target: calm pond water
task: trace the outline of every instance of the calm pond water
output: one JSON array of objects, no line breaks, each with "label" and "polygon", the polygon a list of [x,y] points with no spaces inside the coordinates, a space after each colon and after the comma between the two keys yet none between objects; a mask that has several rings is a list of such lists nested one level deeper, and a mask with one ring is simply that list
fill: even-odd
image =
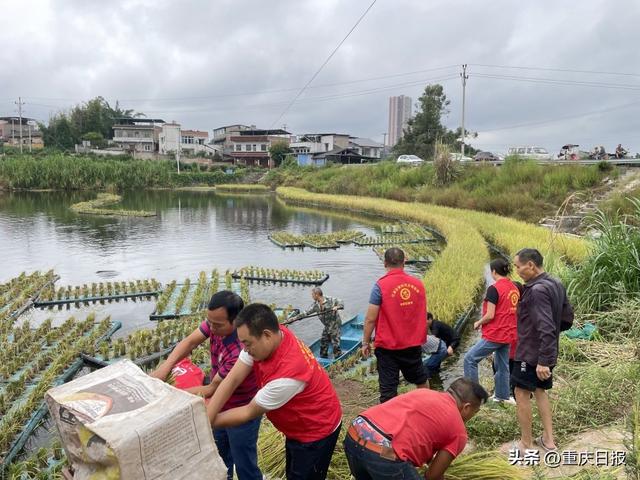
[{"label": "calm pond water", "polygon": [[[325,293],[345,300],[345,316],[365,311],[372,284],[384,273],[383,265],[371,248],[362,248],[351,245],[328,251],[304,250],[282,250],[267,239],[269,232],[284,230],[296,233],[329,232],[344,229],[358,229],[373,235],[380,220],[363,216],[348,216],[343,213],[287,206],[271,195],[222,195],[209,192],[142,191],[124,193],[122,208],[158,211],[158,216],[147,218],[121,217],[112,218],[74,214],[68,207],[74,203],[95,197],[94,192],[17,192],[0,194],[0,256],[2,263],[0,283],[27,271],[54,269],[61,278],[56,285],[74,285],[107,280],[129,280],[155,278],[164,283],[176,279],[179,283],[188,277],[195,281],[200,271],[235,269],[247,265],[257,265],[265,267],[324,270],[331,276],[323,286]],[[50,315],[59,323],[72,314],[83,315],[93,310],[123,323],[122,335],[140,327],[154,325],[147,320],[156,302],[142,301],[110,304],[59,310],[30,311],[29,315],[34,323]],[[310,288],[301,286],[280,287],[251,284],[251,300],[306,308],[310,303]],[[307,343],[319,337],[321,329],[319,321],[309,320],[295,324],[294,328]]]}]

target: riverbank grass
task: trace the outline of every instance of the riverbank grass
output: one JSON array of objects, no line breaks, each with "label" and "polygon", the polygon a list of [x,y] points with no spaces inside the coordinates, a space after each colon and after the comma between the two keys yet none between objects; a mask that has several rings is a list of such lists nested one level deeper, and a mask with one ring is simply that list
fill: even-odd
[{"label": "riverbank grass", "polygon": [[268,193],[270,192],[269,188],[265,185],[259,184],[219,184],[215,186],[216,191],[227,192],[250,193]]}]

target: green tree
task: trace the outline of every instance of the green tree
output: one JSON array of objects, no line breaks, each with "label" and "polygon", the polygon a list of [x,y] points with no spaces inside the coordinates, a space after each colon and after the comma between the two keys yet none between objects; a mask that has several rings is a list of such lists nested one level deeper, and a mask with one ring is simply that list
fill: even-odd
[{"label": "green tree", "polygon": [[417,104],[418,111],[415,116],[408,121],[408,125],[402,138],[394,148],[395,154],[414,154],[424,158],[428,158],[433,157],[436,141],[443,139],[449,131],[441,122],[442,115],[448,112],[447,108],[450,102],[445,95],[441,85],[437,84],[433,85],[427,85]]},{"label": "green tree", "polygon": [[288,143],[283,141],[278,141],[271,144],[268,151],[270,156],[276,167],[280,166],[280,165],[291,151]]},{"label": "green tree", "polygon": [[82,140],[88,141],[90,142],[92,146],[97,147],[99,148],[104,146],[106,142],[105,141],[102,133],[98,132],[88,132],[82,136]]},{"label": "green tree", "polygon": [[[109,139],[113,137],[113,126],[120,118],[136,118],[144,115],[130,109],[126,110],[121,109],[118,102],[112,107],[103,97],[99,96],[93,99],[74,107],[68,112],[60,112],[51,118],[47,126],[41,125],[41,129],[44,137],[45,145],[52,146],[69,145],[69,136],[72,140],[69,148],[80,141],[87,134],[99,134],[104,139]],[[63,134],[65,138],[57,138]]]},{"label": "green tree", "polygon": [[78,142],[79,138],[75,133],[69,120],[64,113],[58,113],[49,120],[48,126],[40,124],[39,127],[43,134],[43,140],[46,146],[64,149],[70,149]]},{"label": "green tree", "polygon": [[[416,115],[408,121],[408,125],[401,140],[396,145],[393,150],[396,155],[407,154],[414,154],[426,159],[434,157],[436,142],[441,142],[449,147],[453,151],[460,151],[461,128],[450,130],[442,124],[442,116],[448,113],[448,107],[450,103],[445,94],[442,86],[438,84],[426,86],[424,92],[418,100]],[[467,145],[466,152],[473,153],[478,151]],[[467,137],[476,137],[475,133],[467,132]]]}]

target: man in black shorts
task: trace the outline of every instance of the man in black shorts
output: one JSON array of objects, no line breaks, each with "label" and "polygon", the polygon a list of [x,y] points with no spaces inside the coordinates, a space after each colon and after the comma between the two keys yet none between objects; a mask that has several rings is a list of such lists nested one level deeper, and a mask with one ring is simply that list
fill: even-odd
[{"label": "man in black shorts", "polygon": [[[517,405],[517,414],[521,432],[520,443],[513,446],[523,450],[533,448],[535,444],[546,451],[556,449],[553,434],[551,408],[547,390],[553,387],[552,372],[557,360],[561,323],[566,320],[573,321],[573,311],[561,282],[546,273],[543,268],[543,258],[538,250],[526,248],[519,251],[514,258],[514,263],[517,273],[525,281],[517,311],[517,320],[518,342],[515,354],[515,364],[511,379],[514,386]],[[543,434],[534,440],[532,432],[532,411],[531,398],[533,392],[543,427]]]},{"label": "man in black shorts", "polygon": [[386,274],[377,281],[372,290],[365,318],[362,346],[362,355],[367,358],[371,352],[370,344],[372,335],[375,330],[375,353],[377,362],[380,397],[380,403],[384,403],[397,395],[400,371],[406,380],[420,388],[428,388],[428,377],[423,367],[421,346],[426,342],[427,332],[427,325],[425,321],[427,310],[427,302],[425,290],[422,281],[404,272],[405,259],[404,252],[395,246],[386,250],[384,257]]}]

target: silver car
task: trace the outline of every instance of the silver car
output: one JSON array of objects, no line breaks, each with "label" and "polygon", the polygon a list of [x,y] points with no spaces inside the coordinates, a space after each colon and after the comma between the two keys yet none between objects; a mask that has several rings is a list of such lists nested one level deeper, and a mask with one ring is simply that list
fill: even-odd
[{"label": "silver car", "polygon": [[424,163],[423,159],[415,155],[400,155],[397,159],[397,163],[403,163],[407,164],[416,165]]},{"label": "silver car", "polygon": [[532,159],[537,160],[551,160],[551,156],[545,148],[537,146],[520,146],[509,148],[508,153],[509,156],[513,156],[516,155],[522,158]]}]

